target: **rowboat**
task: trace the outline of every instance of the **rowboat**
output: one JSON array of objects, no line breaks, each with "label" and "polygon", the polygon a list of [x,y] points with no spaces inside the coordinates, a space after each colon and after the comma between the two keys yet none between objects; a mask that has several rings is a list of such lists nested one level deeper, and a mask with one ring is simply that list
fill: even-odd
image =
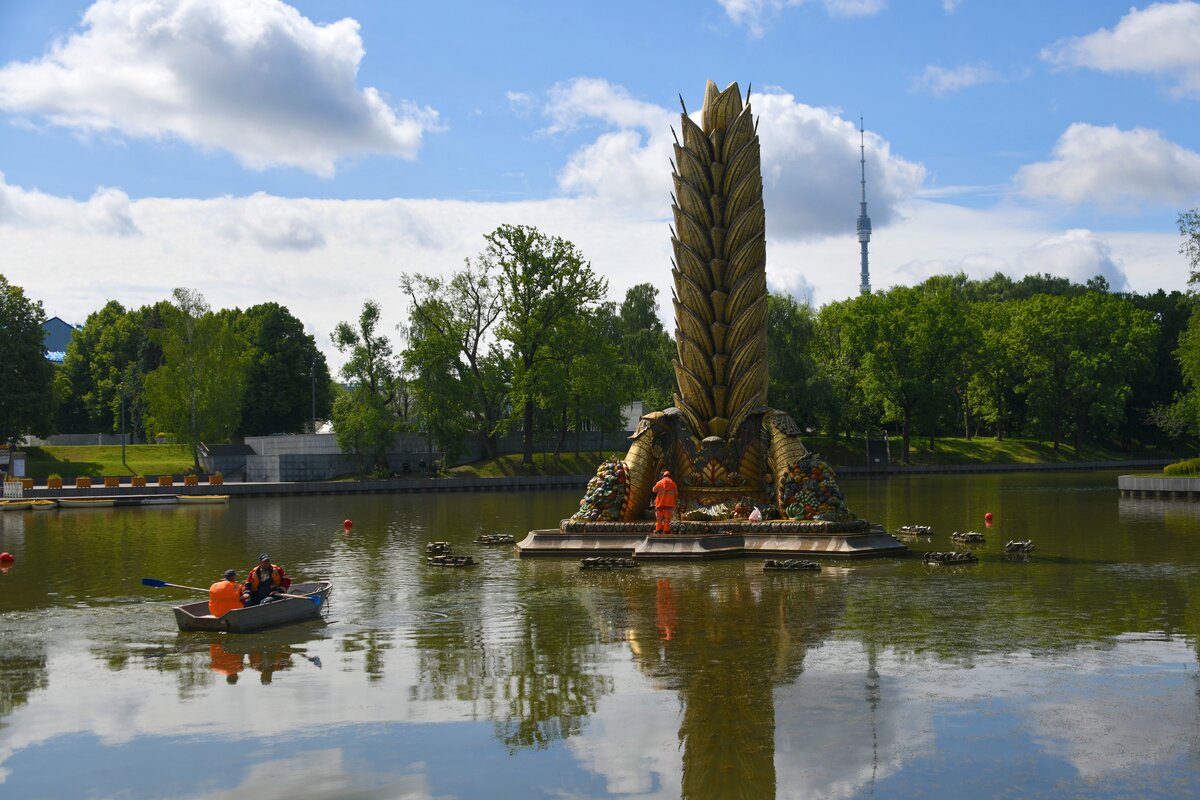
[{"label": "rowboat", "polygon": [[309,599],[299,598],[284,598],[270,603],[232,610],[218,618],[208,613],[208,602],[204,601],[178,606],[173,609],[179,629],[183,631],[198,631],[246,633],[293,623],[313,618],[319,615],[332,589],[331,581],[312,582],[292,584],[288,593],[312,597],[319,596],[322,602],[318,604]]},{"label": "rowboat", "polygon": [[185,504],[220,504],[227,503],[229,499],[229,495],[177,495],[178,503]]},{"label": "rowboat", "polygon": [[34,499],[30,501],[32,510],[49,510],[56,509],[58,505],[57,501],[50,499]]},{"label": "rowboat", "polygon": [[59,498],[57,502],[60,508],[96,508],[113,507],[115,503],[113,498],[102,498]]},{"label": "rowboat", "polygon": [[0,511],[8,511],[27,510],[31,508],[32,500],[20,500],[11,499],[7,500],[0,500]]}]

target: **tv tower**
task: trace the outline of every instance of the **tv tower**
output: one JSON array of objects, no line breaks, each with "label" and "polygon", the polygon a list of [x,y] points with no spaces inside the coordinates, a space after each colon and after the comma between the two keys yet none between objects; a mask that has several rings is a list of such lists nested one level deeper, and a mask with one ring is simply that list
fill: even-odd
[{"label": "tv tower", "polygon": [[857,221],[857,232],[860,245],[861,255],[860,294],[869,294],[871,290],[869,277],[868,254],[868,246],[871,236],[871,222],[867,212],[867,204],[865,190],[865,134],[862,117],[860,117],[860,156],[861,178],[861,193],[860,214]]}]

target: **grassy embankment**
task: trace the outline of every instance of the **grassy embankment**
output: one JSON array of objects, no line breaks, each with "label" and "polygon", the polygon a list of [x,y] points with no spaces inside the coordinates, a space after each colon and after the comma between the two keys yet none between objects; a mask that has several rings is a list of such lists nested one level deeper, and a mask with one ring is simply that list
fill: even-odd
[{"label": "grassy embankment", "polygon": [[122,465],[120,445],[28,447],[23,450],[27,453],[26,474],[36,480],[44,480],[52,473],[69,480],[79,476],[93,477],[142,475],[152,477],[160,475],[174,475],[184,473],[193,467],[191,448],[187,445],[145,444],[126,446],[126,465]]},{"label": "grassy embankment", "polygon": [[[188,445],[129,445],[126,449],[127,467],[121,464],[121,446],[52,446],[27,448],[26,474],[36,480],[43,480],[53,472],[69,480],[77,476],[110,476],[179,474],[187,472],[194,465]],[[916,465],[1007,464],[1166,458],[1183,457],[1183,452],[1168,453],[1157,450],[1126,452],[1093,444],[1087,445],[1077,454],[1072,446],[1063,443],[1056,455],[1048,442],[1020,439],[997,440],[985,437],[969,439],[957,438],[938,439],[930,451],[927,439],[912,439],[911,462]],[[522,465],[520,454],[513,454],[452,468],[446,472],[449,477],[498,477],[528,475],[591,475],[605,458],[624,456],[625,449],[596,452],[536,453],[533,468]],[[806,447],[834,465],[857,465],[865,463],[865,442],[860,438],[849,441],[827,437],[804,437]],[[899,463],[900,442],[893,439],[891,445],[892,463]]]},{"label": "grassy embankment", "polygon": [[[1181,457],[1181,453],[1149,449],[1129,452],[1088,443],[1077,453],[1072,445],[1063,443],[1056,454],[1050,442],[1022,439],[1005,439],[1000,441],[987,437],[976,437],[969,440],[962,438],[942,438],[935,440],[934,448],[929,448],[927,439],[911,439],[910,445],[912,465],[1032,464],[1083,461],[1104,461],[1173,458]],[[562,454],[557,460],[553,454],[535,454],[535,465],[532,469],[521,464],[521,456],[517,454],[455,467],[448,471],[452,477],[495,477],[521,475],[590,475],[604,458],[625,455],[623,450],[617,451]],[[804,437],[805,446],[833,465],[855,466],[866,464],[865,443],[860,437],[850,441],[828,437]],[[892,464],[900,464],[900,440],[891,439]]]}]

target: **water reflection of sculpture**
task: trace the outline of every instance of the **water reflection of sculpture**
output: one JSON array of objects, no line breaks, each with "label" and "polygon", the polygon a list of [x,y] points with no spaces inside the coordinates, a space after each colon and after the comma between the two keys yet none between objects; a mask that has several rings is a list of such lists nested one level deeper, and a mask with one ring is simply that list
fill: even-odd
[{"label": "water reflection of sculpture", "polygon": [[679,736],[683,752],[682,798],[769,798],[775,796],[774,693],[777,687],[793,684],[801,673],[807,649],[824,641],[837,623],[846,599],[841,581],[739,576],[721,584],[718,591],[702,573],[682,573],[676,577],[656,581],[651,598],[647,591],[628,596],[628,640],[638,667],[664,688],[677,692],[684,710]]}]

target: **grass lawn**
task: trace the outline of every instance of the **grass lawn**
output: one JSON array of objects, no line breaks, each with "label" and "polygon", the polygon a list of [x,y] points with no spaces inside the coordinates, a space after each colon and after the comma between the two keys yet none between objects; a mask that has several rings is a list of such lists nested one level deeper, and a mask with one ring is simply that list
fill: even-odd
[{"label": "grass lawn", "polygon": [[80,476],[94,477],[139,475],[152,476],[183,473],[194,466],[190,445],[145,444],[125,446],[127,467],[121,463],[121,445],[71,446],[48,446],[27,448],[26,472],[28,477],[43,480],[52,473],[56,473],[67,480]]}]

